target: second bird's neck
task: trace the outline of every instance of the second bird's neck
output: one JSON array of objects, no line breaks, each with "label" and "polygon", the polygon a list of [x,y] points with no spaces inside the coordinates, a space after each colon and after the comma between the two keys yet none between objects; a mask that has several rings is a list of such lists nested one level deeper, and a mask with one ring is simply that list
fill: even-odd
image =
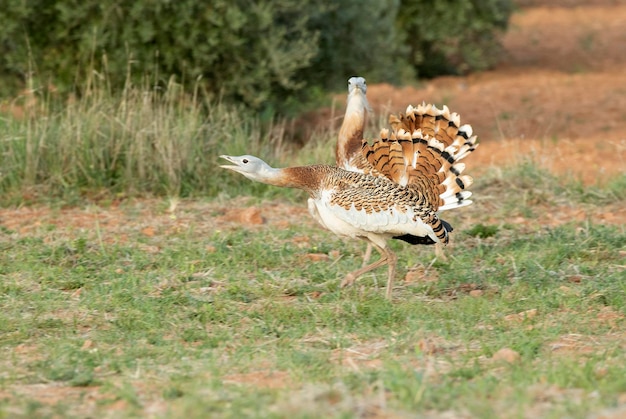
[{"label": "second bird's neck", "polygon": [[345,166],[350,158],[360,150],[361,142],[363,138],[366,114],[366,111],[368,106],[367,101],[363,93],[356,91],[349,96],[347,107],[343,122],[339,132],[337,144],[336,155],[338,166]]}]

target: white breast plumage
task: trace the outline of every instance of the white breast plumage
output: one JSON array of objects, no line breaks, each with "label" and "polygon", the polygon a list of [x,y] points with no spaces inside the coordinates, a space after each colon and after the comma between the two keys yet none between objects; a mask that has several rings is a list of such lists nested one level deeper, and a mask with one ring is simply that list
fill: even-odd
[{"label": "white breast plumage", "polygon": [[429,236],[436,242],[440,241],[433,231],[432,227],[423,223],[419,217],[415,217],[415,211],[411,208],[392,207],[385,210],[369,211],[362,209],[358,210],[353,203],[348,209],[340,205],[332,204],[334,190],[323,190],[319,199],[310,199],[309,205],[313,204],[316,210],[313,218],[318,218],[321,224],[336,234],[351,237],[368,237],[369,233],[390,236],[409,234],[420,236]]}]

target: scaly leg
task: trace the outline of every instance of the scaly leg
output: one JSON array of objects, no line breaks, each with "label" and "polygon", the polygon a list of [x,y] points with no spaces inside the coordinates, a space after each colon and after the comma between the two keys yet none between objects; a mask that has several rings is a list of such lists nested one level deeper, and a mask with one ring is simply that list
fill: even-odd
[{"label": "scaly leg", "polygon": [[391,300],[392,295],[393,283],[395,275],[396,268],[397,262],[397,256],[388,248],[382,249],[385,251],[387,256],[388,270],[388,278],[386,292],[386,299]]},{"label": "scaly leg", "polygon": [[435,252],[436,258],[440,259],[445,262],[446,260],[447,262],[447,257],[444,252],[442,243],[436,243],[435,246]]},{"label": "scaly leg", "polygon": [[367,247],[363,256],[363,260],[362,267],[368,266],[367,265],[368,263],[372,253],[372,245],[369,241],[367,244]]},{"label": "scaly leg", "polygon": [[341,283],[341,287],[343,288],[354,283],[358,277],[385,264],[388,264],[388,276],[386,296],[390,300],[397,259],[396,255],[388,248],[382,248],[368,240],[368,243],[378,251],[381,255],[380,259],[368,265],[347,274]]}]

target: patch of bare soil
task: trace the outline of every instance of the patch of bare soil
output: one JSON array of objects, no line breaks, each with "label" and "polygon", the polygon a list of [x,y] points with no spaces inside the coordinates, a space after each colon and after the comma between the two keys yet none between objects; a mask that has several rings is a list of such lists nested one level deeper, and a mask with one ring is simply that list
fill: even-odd
[{"label": "patch of bare soil", "polygon": [[248,385],[252,385],[258,387],[274,389],[277,388],[284,388],[290,385],[290,378],[289,373],[284,371],[263,370],[261,371],[254,371],[246,373],[231,374],[223,378],[224,383],[230,383]]},{"label": "patch of bare soil", "polygon": [[[8,234],[0,231],[0,240],[27,236],[40,237],[48,244],[76,239],[80,237],[109,244],[129,244],[138,246],[152,253],[159,253],[166,244],[168,237],[188,230],[192,225],[196,235],[210,235],[219,230],[237,229],[244,225],[249,229],[272,227],[282,229],[305,222],[315,223],[308,214],[306,207],[267,202],[257,207],[251,206],[248,198],[242,197],[227,202],[172,201],[169,207],[165,208],[162,201],[144,199],[125,202],[123,206],[114,206],[103,208],[95,206],[54,209],[43,206],[36,207],[0,208],[0,225]],[[138,234],[149,238],[149,244],[134,242]]]}]

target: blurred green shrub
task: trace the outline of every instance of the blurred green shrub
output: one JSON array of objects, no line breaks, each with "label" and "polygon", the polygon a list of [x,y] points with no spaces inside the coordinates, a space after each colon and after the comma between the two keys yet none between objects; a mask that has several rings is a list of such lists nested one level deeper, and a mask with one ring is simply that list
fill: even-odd
[{"label": "blurred green shrub", "polygon": [[400,9],[400,0],[343,0],[339,1],[323,0],[323,7],[310,15],[309,27],[319,34],[319,51],[313,59],[310,65],[299,72],[301,78],[328,89],[344,89],[349,76],[360,75],[364,76],[370,81],[397,82],[413,76],[406,57],[409,50],[402,40],[402,34],[397,30],[396,23]]},{"label": "blurred green shrub", "polygon": [[71,0],[44,2],[9,0],[9,4],[0,14],[0,42],[6,52],[0,73],[16,75],[24,79],[34,75],[36,81],[45,85],[49,82],[64,90],[71,88],[75,80],[85,79],[80,73],[94,70],[107,73],[107,78],[116,86],[122,86],[128,74],[149,75],[150,80],[158,80],[159,72],[166,81],[172,73],[186,80],[203,77],[206,92],[257,106],[267,100],[274,89],[294,89],[299,87],[294,77],[295,71],[307,66],[318,51],[317,34],[306,27],[308,18],[302,11],[301,0],[260,1],[230,0],[200,1],[196,0],[119,2],[115,0]]},{"label": "blurred green shrub", "polygon": [[166,84],[172,75],[176,75],[183,85],[195,85],[200,78],[203,90],[208,96],[245,103],[255,108],[285,109],[297,103],[302,93],[344,87],[347,77],[357,74],[365,76],[372,82],[400,82],[416,76],[431,76],[444,71],[462,72],[486,68],[494,62],[498,45],[497,33],[505,28],[511,9],[511,0],[342,0],[338,1],[324,0],[159,0],[128,2],[113,0],[61,0],[44,2],[28,0],[5,0],[0,11],[0,73],[6,93],[13,93],[30,81],[34,88],[52,86],[61,91],[81,90],[83,81],[95,75],[109,82],[114,91],[135,77],[142,77],[156,84]]},{"label": "blurred green shrub", "polygon": [[506,30],[509,17],[513,9],[512,0],[401,0],[402,12],[398,14],[397,22],[400,31],[405,37],[405,42],[409,49],[408,60],[421,77],[431,77],[442,74],[461,74],[473,70],[485,70],[496,63],[500,49],[499,35]]}]

